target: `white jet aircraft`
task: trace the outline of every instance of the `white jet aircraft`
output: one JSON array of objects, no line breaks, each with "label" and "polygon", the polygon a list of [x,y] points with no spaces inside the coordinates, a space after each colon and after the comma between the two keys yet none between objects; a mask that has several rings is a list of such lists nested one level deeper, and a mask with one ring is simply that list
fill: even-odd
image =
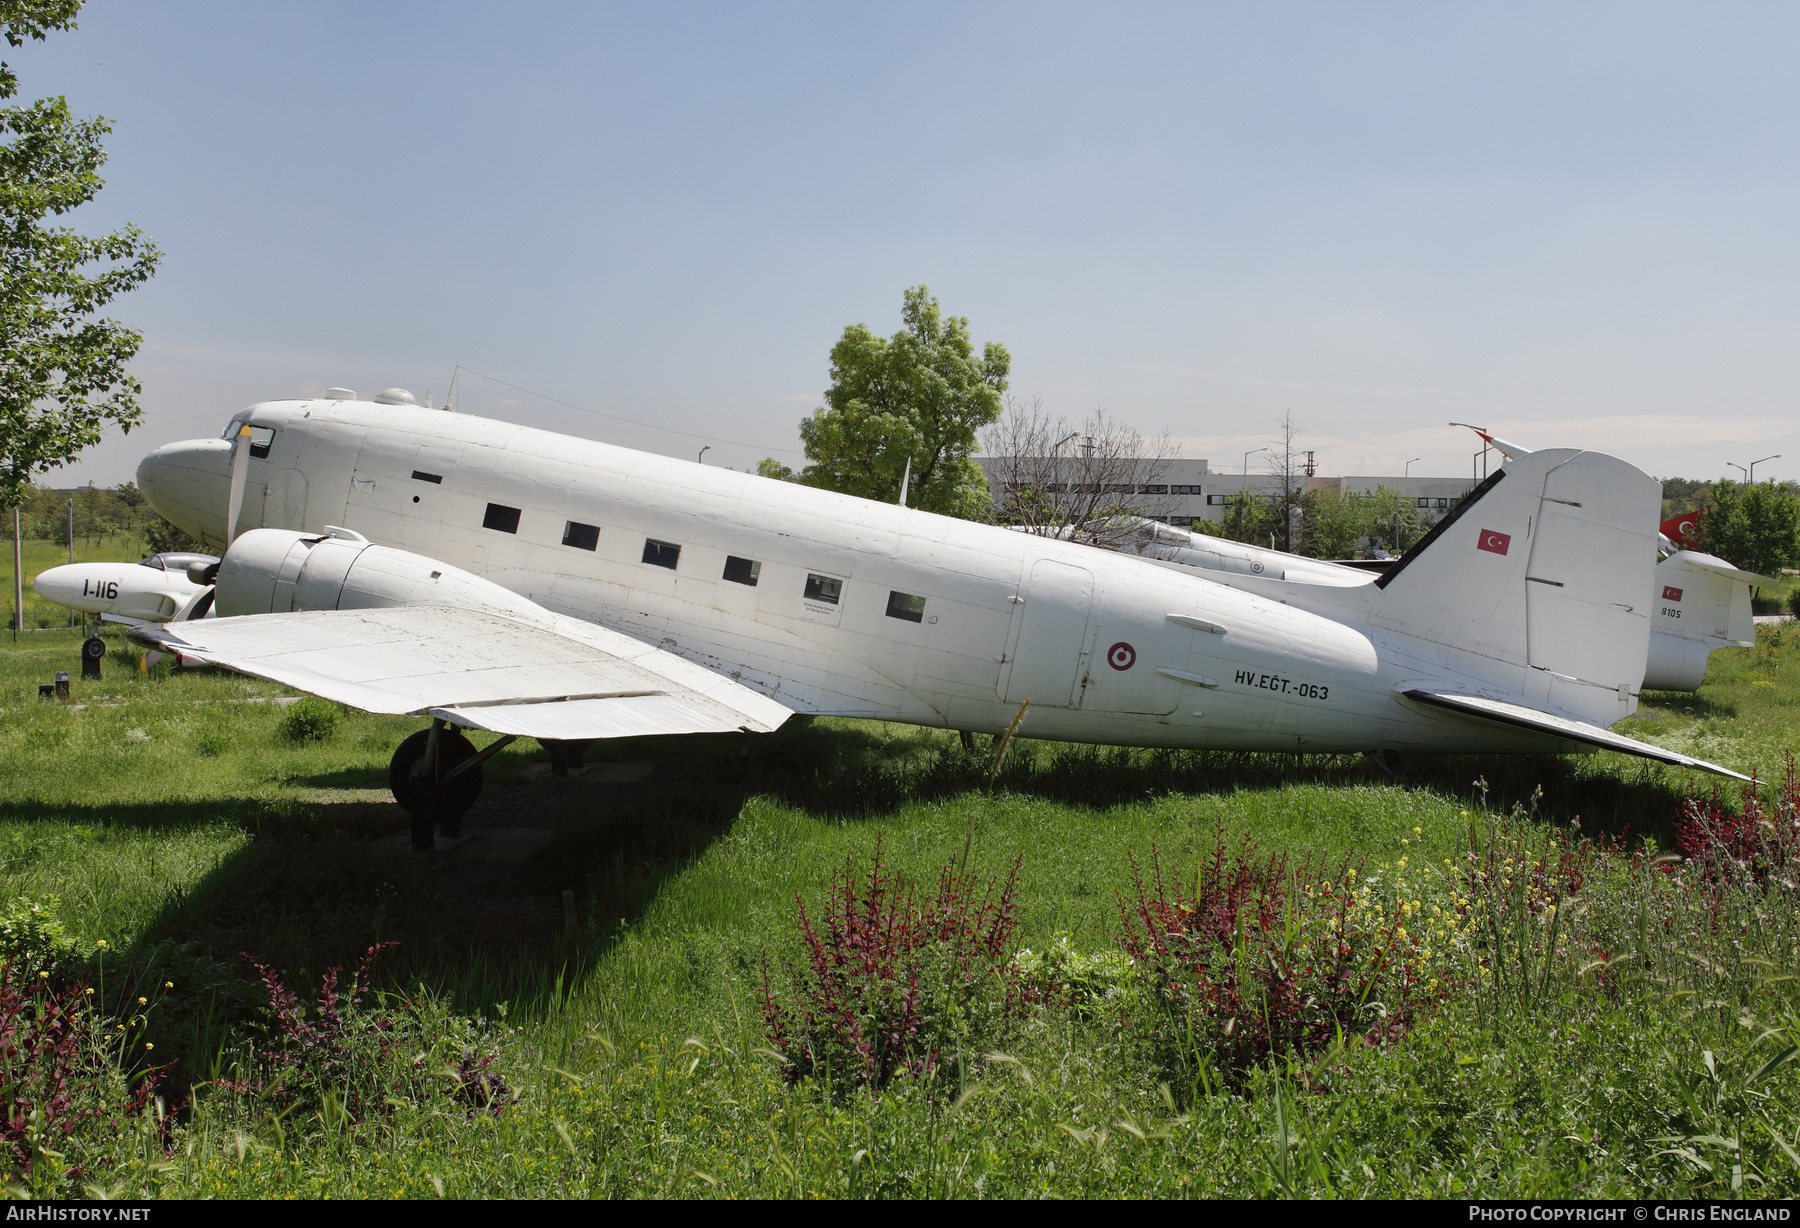
[{"label": "white jet aircraft", "polygon": [[[773,730],[795,711],[1000,733],[1028,700],[1032,736],[1091,743],[1287,752],[1579,753],[1601,747],[1747,780],[1730,770],[1608,731],[1635,708],[1649,649],[1658,483],[1626,463],[1600,453],[1558,448],[1523,455],[1496,472],[1375,583],[1303,586],[1250,571],[1223,584],[1191,569],[443,410],[382,398],[265,402],[235,416],[222,438],[167,444],[141,462],[137,482],[159,512],[198,538],[226,547],[215,585],[217,620],[133,628],[134,639],[370,711],[414,714],[432,721],[396,750],[389,779],[413,818],[414,847],[431,849],[434,820],[451,834],[480,786],[480,761],[516,736],[558,745],[627,735]],[[457,727],[502,735],[479,753]]]},{"label": "white jet aircraft", "polygon": [[211,569],[219,563],[218,557],[199,553],[163,552],[136,562],[67,563],[42,572],[32,581],[34,592],[52,603],[99,616],[101,620],[129,625],[204,617],[210,614]]}]

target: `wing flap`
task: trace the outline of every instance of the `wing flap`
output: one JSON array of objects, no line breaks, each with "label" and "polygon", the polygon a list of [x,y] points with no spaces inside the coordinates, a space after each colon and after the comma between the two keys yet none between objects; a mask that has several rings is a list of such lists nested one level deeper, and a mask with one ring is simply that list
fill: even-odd
[{"label": "wing flap", "polygon": [[1704,771],[1748,782],[1754,779],[1727,768],[1633,739],[1588,723],[1554,715],[1513,703],[1465,694],[1409,689],[1401,693],[1408,699],[1468,716],[1535,731],[1566,740],[1633,755],[1665,763]]},{"label": "wing flap", "polygon": [[485,612],[450,607],[398,606],[380,609],[307,611],[138,627],[130,633],[141,642],[372,712],[431,714],[461,725],[536,738],[593,738],[730,731],[769,732],[792,712],[770,699],[673,655],[611,631],[550,616],[539,626]]}]

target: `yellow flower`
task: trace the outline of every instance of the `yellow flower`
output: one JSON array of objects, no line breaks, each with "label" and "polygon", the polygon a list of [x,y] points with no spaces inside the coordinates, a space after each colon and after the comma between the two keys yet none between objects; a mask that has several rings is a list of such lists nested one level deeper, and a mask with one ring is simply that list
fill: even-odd
[{"label": "yellow flower", "polygon": [[1347,876],[1352,879],[1357,878],[1357,871],[1354,867],[1350,867],[1347,873]]},{"label": "yellow flower", "polygon": [[40,971],[39,975],[41,979],[48,979],[49,975],[48,971]]},{"label": "yellow flower", "polygon": [[86,995],[90,996],[94,994],[94,990],[91,986],[85,990]]},{"label": "yellow flower", "polygon": [[146,1042],[145,1046],[146,1050],[154,1050],[154,1043]]},{"label": "yellow flower", "polygon": [[173,985],[172,981],[165,981],[165,988],[172,989]]},{"label": "yellow flower", "polygon": [[1417,826],[1414,827],[1413,832],[1415,836],[1422,836],[1422,828]]},{"label": "yellow flower", "polygon": [[137,1000],[140,1006],[147,1004],[147,998],[140,996]]}]

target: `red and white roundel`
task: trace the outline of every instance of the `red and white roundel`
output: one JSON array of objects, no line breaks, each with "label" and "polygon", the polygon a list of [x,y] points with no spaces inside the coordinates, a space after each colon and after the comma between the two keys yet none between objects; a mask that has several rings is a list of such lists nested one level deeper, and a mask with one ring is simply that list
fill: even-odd
[{"label": "red and white roundel", "polygon": [[1112,668],[1122,671],[1131,668],[1135,662],[1136,656],[1135,649],[1127,642],[1118,642],[1111,646],[1107,653],[1107,661]]}]

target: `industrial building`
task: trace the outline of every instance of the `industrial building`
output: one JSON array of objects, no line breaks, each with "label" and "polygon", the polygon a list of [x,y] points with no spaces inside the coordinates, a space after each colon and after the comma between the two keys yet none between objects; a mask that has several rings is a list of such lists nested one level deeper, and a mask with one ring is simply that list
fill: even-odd
[{"label": "industrial building", "polygon": [[[1272,500],[1281,496],[1281,477],[1268,473],[1220,473],[1210,470],[1206,459],[1179,459],[1160,463],[1146,459],[1121,463],[1148,479],[1135,483],[1135,492],[1125,483],[1108,484],[1107,491],[1123,496],[1131,492],[1144,515],[1176,526],[1188,527],[1199,521],[1222,522],[1231,498],[1246,488]],[[1344,494],[1369,494],[1383,487],[1411,501],[1422,524],[1434,525],[1474,487],[1473,478],[1459,478],[1361,475],[1330,477],[1296,475],[1294,479],[1308,490],[1336,489]],[[976,457],[989,479],[990,491],[997,504],[1004,498],[995,458]],[[1074,479],[1080,466],[1072,460],[1067,468]]]}]

